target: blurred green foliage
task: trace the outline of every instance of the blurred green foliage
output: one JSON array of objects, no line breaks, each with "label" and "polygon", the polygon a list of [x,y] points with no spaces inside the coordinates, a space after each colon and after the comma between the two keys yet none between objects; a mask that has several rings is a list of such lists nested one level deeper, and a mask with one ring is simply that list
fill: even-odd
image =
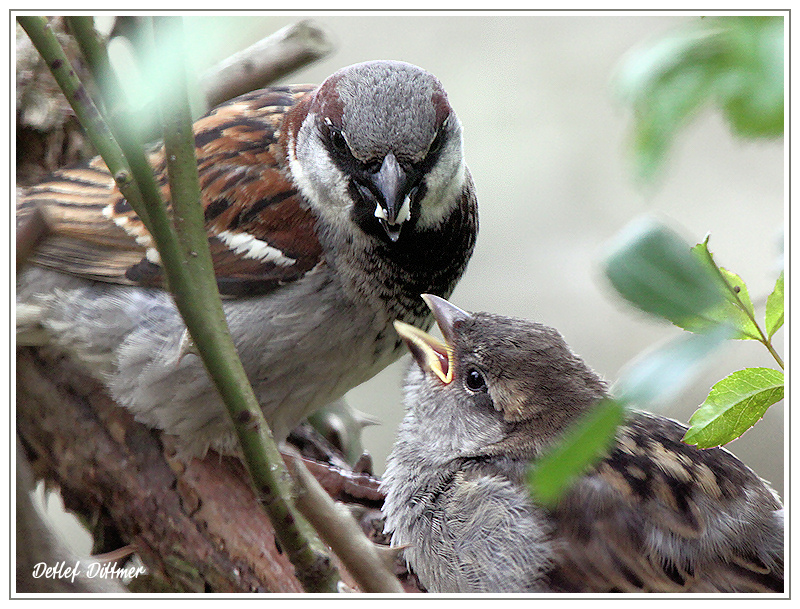
[{"label": "blurred green foliage", "polygon": [[688,325],[700,325],[706,312],[724,304],[723,293],[713,274],[700,259],[692,254],[689,244],[674,231],[649,217],[643,217],[629,224],[612,242],[606,257],[604,271],[613,286],[621,296],[641,310],[666,319],[681,327]]},{"label": "blurred green foliage", "polygon": [[551,506],[557,503],[568,483],[583,472],[592,463],[609,448],[618,425],[624,420],[625,406],[622,402],[612,399],[605,399],[568,432],[562,441],[550,452],[531,467],[528,473],[528,483],[537,501],[542,504]]},{"label": "blurred green foliage", "polygon": [[616,80],[618,95],[634,112],[633,148],[637,175],[646,180],[653,178],[661,168],[671,145],[681,129],[707,104],[717,105],[736,134],[748,137],[779,137],[784,132],[784,18],[780,16],[726,16],[700,19],[633,53],[623,65]]},{"label": "blurred green foliage", "polygon": [[[767,299],[762,330],[745,282],[735,273],[717,265],[706,240],[693,247],[675,231],[649,217],[632,222],[611,244],[602,264],[608,281],[629,304],[659,319],[667,320],[690,332],[652,350],[633,361],[614,386],[614,399],[603,400],[595,413],[566,431],[564,441],[530,468],[528,480],[534,498],[547,505],[555,503],[573,479],[603,457],[628,406],[644,407],[670,399],[685,386],[717,347],[727,338],[755,340],[764,344],[781,369],[753,368],[738,370],[716,384],[691,419],[685,441],[703,448],[729,443],[754,425],[784,394],[783,361],[772,345],[772,337],[784,322],[784,278],[782,272],[771,295]],[[616,80],[618,96],[634,110],[633,148],[636,177],[651,182],[662,168],[675,137],[706,104],[717,104],[736,135],[747,137],[780,137],[784,128],[784,20],[783,16],[704,17],[633,53],[623,65]]]},{"label": "blurred green foliage", "polygon": [[[772,345],[772,337],[783,322],[783,273],[779,277],[772,295],[768,298],[765,314],[766,333],[759,323],[745,282],[736,274],[718,266],[708,246],[709,237],[693,248],[673,231],[651,220],[639,221],[626,231],[605,261],[605,272],[612,284],[624,298],[639,309],[664,319],[707,340],[681,337],[657,349],[634,368],[637,372],[622,379],[616,392],[619,398],[629,403],[643,406],[662,399],[675,383],[668,372],[671,367],[681,372],[686,367],[697,368],[720,340],[725,338],[755,340],[765,345],[782,370],[784,364]],[[768,407],[783,399],[783,372],[764,368],[748,368],[734,373],[715,385],[708,397],[691,419],[685,441],[708,447],[720,445],[734,440],[762,418]]]}]

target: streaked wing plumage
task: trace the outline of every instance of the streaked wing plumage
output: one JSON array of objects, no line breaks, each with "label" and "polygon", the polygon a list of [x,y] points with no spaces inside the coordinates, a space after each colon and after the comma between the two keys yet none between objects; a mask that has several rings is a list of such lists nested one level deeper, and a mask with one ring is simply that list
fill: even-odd
[{"label": "streaked wing plumage", "polygon": [[[195,140],[206,225],[220,291],[226,295],[258,294],[300,278],[320,262],[321,249],[315,233],[315,219],[292,184],[283,166],[285,153],[278,138],[286,111],[314,87],[310,86],[286,86],[251,92],[216,108],[194,124]],[[85,278],[124,284],[163,286],[163,274],[151,235],[117,188],[102,160],[97,158],[84,166],[60,170],[24,193],[17,208],[20,216],[35,205],[43,206],[54,226],[54,235],[34,254],[33,263]],[[170,200],[163,149],[159,147],[150,156],[165,200]]]},{"label": "streaked wing plumage", "polygon": [[[550,574],[554,588],[574,592],[783,592],[783,558],[775,552],[778,542],[767,529],[760,531],[764,539],[758,539],[752,531],[757,528],[754,510],[762,510],[763,516],[780,510],[780,504],[751,471],[721,448],[697,451],[680,440],[685,429],[675,422],[642,414],[619,431],[617,447],[567,495],[559,508],[556,528],[557,568]],[[658,547],[654,553],[646,549]]]}]

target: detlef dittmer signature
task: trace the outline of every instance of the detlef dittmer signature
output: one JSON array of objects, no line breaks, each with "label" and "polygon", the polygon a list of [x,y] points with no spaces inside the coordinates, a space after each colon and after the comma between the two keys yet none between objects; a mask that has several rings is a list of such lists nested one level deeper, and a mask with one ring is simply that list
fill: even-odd
[{"label": "detlef dittmer signature", "polygon": [[93,562],[84,565],[79,561],[69,564],[64,560],[53,564],[42,562],[35,564],[32,574],[33,578],[58,579],[67,579],[74,582],[77,577],[120,579],[134,578],[145,573],[146,569],[142,566],[136,566],[118,567],[116,562],[105,563]]}]

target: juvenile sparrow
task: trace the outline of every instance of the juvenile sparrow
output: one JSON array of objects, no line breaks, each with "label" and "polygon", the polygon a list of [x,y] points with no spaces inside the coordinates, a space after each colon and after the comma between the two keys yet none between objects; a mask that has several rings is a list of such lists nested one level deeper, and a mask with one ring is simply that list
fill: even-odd
[{"label": "juvenile sparrow", "polygon": [[392,532],[392,545],[405,546],[406,560],[430,592],[783,592],[783,508],[774,490],[724,448],[701,450],[681,442],[685,428],[675,421],[642,412],[630,412],[607,456],[576,481],[552,510],[537,504],[525,484],[527,467],[558,440],[562,432],[606,395],[605,383],[568,347],[556,330],[536,323],[484,313],[468,314],[441,298],[426,296],[446,342],[399,321],[396,327],[415,357],[405,384],[406,415],[384,475],[386,530]]},{"label": "juvenile sparrow", "polygon": [[[329,77],[321,86],[279,86],[252,92],[215,108],[195,123],[195,142],[209,242],[230,331],[274,436],[281,440],[304,417],[377,373],[401,355],[403,343],[391,325],[396,318],[428,328],[433,318],[418,294],[428,291],[448,296],[462,275],[473,250],[477,232],[477,208],[473,184],[462,155],[461,126],[438,79],[419,67],[395,61],[375,61],[348,66]],[[33,266],[18,279],[17,311],[46,330],[49,340],[69,350],[104,379],[113,397],[144,423],[178,436],[187,452],[233,451],[235,440],[223,406],[199,358],[186,349],[185,327],[163,283],[163,273],[153,240],[119,191],[103,162],[97,157],[86,166],[61,170],[23,194],[17,216],[42,205],[55,224],[55,235],[36,253]],[[167,201],[169,196],[163,150],[158,148],[151,160]]]}]

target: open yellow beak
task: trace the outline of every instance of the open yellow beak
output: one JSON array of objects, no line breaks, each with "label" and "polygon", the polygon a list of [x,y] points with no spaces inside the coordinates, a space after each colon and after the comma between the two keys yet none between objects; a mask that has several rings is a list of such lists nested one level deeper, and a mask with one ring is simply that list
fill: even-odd
[{"label": "open yellow beak", "polygon": [[396,330],[402,339],[406,342],[413,357],[424,370],[430,370],[446,385],[452,381],[453,373],[452,359],[453,355],[452,348],[433,336],[407,323],[398,320],[393,323]]}]

